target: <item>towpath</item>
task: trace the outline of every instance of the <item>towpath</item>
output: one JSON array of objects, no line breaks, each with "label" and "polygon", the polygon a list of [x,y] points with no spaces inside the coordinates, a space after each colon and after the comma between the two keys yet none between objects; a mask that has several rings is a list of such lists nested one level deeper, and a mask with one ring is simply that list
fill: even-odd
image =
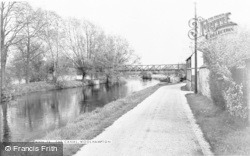
[{"label": "towpath", "polygon": [[124,115],[102,133],[92,140],[99,141],[108,140],[112,143],[91,143],[84,146],[74,156],[167,156],[172,155],[176,156],[185,155],[213,155],[209,148],[209,144],[204,139],[200,129],[195,122],[191,111],[184,95],[189,92],[181,91],[179,88],[185,84],[177,84],[175,85],[163,86],[136,107]]}]

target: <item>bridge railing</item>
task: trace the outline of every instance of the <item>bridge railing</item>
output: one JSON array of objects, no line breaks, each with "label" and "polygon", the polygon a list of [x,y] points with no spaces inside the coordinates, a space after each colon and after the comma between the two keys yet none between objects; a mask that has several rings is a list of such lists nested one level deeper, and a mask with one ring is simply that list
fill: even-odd
[{"label": "bridge railing", "polygon": [[118,71],[126,72],[127,71],[162,71],[179,70],[186,70],[186,64],[162,64],[158,65],[125,65],[118,68]]}]

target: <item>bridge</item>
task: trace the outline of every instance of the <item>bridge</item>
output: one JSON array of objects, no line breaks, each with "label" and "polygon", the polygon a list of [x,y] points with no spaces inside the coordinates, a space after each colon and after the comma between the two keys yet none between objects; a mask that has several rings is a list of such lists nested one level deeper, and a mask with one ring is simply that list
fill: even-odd
[{"label": "bridge", "polygon": [[184,70],[185,72],[186,68],[186,64],[162,64],[158,65],[125,65],[118,68],[118,71],[123,72],[133,72],[150,71],[175,71]]}]

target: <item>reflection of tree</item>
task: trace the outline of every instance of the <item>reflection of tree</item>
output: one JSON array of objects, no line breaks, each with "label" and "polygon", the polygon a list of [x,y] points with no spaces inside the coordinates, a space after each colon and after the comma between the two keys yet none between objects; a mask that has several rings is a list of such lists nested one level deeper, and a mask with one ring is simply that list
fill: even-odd
[{"label": "reflection of tree", "polygon": [[5,142],[9,142],[11,140],[10,131],[10,130],[7,119],[8,115],[7,112],[8,114],[7,108],[7,104],[3,104],[2,106],[3,116],[3,140],[1,141]]},{"label": "reflection of tree", "polygon": [[88,104],[88,99],[91,98],[91,94],[89,93],[92,93],[90,87],[84,87],[82,90],[82,99],[80,100],[81,108],[80,112],[84,113],[88,111],[89,103]]},{"label": "reflection of tree", "polygon": [[27,105],[26,107],[26,111],[28,118],[29,128],[32,132],[33,129],[32,122],[31,110],[31,107],[29,103],[27,104],[26,102],[25,105]]},{"label": "reflection of tree", "polygon": [[88,97],[86,93],[86,88],[83,88],[82,93],[83,97],[82,101],[85,102],[83,101],[87,101]]},{"label": "reflection of tree", "polygon": [[52,96],[51,109],[52,113],[54,117],[53,116],[55,125],[56,128],[60,127],[61,123],[61,116],[59,110],[59,105],[58,107],[59,103],[58,99],[60,98],[60,97],[59,93],[55,91],[56,92],[52,92]]},{"label": "reflection of tree", "polygon": [[[42,102],[41,97],[36,95],[37,96],[26,96],[24,103],[24,107],[23,108],[25,113],[24,114],[28,121],[29,130],[31,131],[35,130],[33,128],[37,129],[40,128],[36,126],[37,124],[37,121],[39,121],[43,115],[44,111],[43,110],[43,100]],[[40,124],[39,124],[38,125],[42,125]],[[36,125],[34,125],[35,123]]]},{"label": "reflection of tree", "polygon": [[23,120],[25,120],[25,123],[27,120],[28,126],[29,127],[25,127],[25,129],[34,130],[34,128],[37,129],[39,129],[40,123],[37,123],[37,121],[42,121],[39,119],[43,118],[44,114],[43,115],[44,111],[43,107],[46,107],[41,98],[38,94],[35,94],[27,96],[24,97],[20,100],[18,100],[18,106],[16,114],[16,120],[21,120],[21,121],[16,121],[15,123],[16,125],[14,126],[20,128],[25,125],[19,123],[24,121],[22,121]]},{"label": "reflection of tree", "polygon": [[81,111],[79,112],[84,113],[88,112],[88,108],[89,106],[88,102],[81,101]]},{"label": "reflection of tree", "polygon": [[151,81],[151,79],[142,79],[142,82],[143,86],[147,86]]}]

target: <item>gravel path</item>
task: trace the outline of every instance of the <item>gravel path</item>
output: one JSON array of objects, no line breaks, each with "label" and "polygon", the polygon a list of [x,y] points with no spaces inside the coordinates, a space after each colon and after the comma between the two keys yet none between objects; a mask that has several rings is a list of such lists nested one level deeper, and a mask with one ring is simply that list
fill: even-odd
[{"label": "gravel path", "polygon": [[213,155],[209,149],[209,145],[203,138],[203,136],[199,128],[196,124],[185,97],[185,92],[180,90],[180,87],[185,84],[178,84],[176,85],[171,85],[162,87],[146,99],[135,108],[124,115],[93,140],[111,140],[111,143],[91,143],[82,147],[80,151],[77,152],[75,156],[147,156],[192,155]]}]

